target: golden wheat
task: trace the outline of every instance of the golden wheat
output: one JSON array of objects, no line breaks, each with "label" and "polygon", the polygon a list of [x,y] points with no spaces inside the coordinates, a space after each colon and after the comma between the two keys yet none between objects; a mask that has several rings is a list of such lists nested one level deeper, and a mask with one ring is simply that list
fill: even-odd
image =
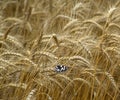
[{"label": "golden wheat", "polygon": [[[16,0],[4,0],[0,2],[0,67],[0,99],[3,100],[69,100],[119,100],[120,96],[120,73],[119,75],[120,67],[120,21],[120,13],[119,15],[120,7],[120,1],[116,0],[97,0],[99,1],[93,0]],[[54,67],[58,65],[64,65],[68,67],[66,71],[62,72],[57,72]]]}]

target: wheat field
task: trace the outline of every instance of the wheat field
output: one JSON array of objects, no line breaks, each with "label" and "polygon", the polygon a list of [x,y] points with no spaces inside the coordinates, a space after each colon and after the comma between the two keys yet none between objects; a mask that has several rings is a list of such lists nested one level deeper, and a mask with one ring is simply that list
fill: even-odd
[{"label": "wheat field", "polygon": [[[120,0],[0,0],[0,100],[120,100]],[[54,67],[58,65],[64,65],[68,67],[67,71],[61,72],[56,72]]]}]

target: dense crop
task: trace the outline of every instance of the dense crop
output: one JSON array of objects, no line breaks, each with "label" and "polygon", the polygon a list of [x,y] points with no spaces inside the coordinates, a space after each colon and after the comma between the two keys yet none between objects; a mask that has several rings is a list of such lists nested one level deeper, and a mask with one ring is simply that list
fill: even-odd
[{"label": "dense crop", "polygon": [[[0,99],[3,100],[119,100],[120,98],[120,12],[120,0],[1,0],[0,3],[0,69]],[[64,65],[68,67],[64,72],[56,72],[54,68],[58,65]]]}]

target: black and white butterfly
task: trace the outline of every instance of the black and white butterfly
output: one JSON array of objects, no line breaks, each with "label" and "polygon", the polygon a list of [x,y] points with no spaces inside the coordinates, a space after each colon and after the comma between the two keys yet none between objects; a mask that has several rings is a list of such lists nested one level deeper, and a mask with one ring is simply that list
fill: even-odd
[{"label": "black and white butterfly", "polygon": [[66,66],[62,65],[58,65],[55,67],[55,71],[58,72],[63,72],[67,70],[69,68]]}]

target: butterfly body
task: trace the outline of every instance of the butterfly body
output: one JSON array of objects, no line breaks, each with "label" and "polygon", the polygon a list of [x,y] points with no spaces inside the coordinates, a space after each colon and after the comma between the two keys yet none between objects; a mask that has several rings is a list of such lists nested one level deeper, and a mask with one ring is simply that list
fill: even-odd
[{"label": "butterfly body", "polygon": [[58,65],[55,67],[55,71],[58,72],[63,72],[67,70],[69,68],[66,66],[62,65]]}]

